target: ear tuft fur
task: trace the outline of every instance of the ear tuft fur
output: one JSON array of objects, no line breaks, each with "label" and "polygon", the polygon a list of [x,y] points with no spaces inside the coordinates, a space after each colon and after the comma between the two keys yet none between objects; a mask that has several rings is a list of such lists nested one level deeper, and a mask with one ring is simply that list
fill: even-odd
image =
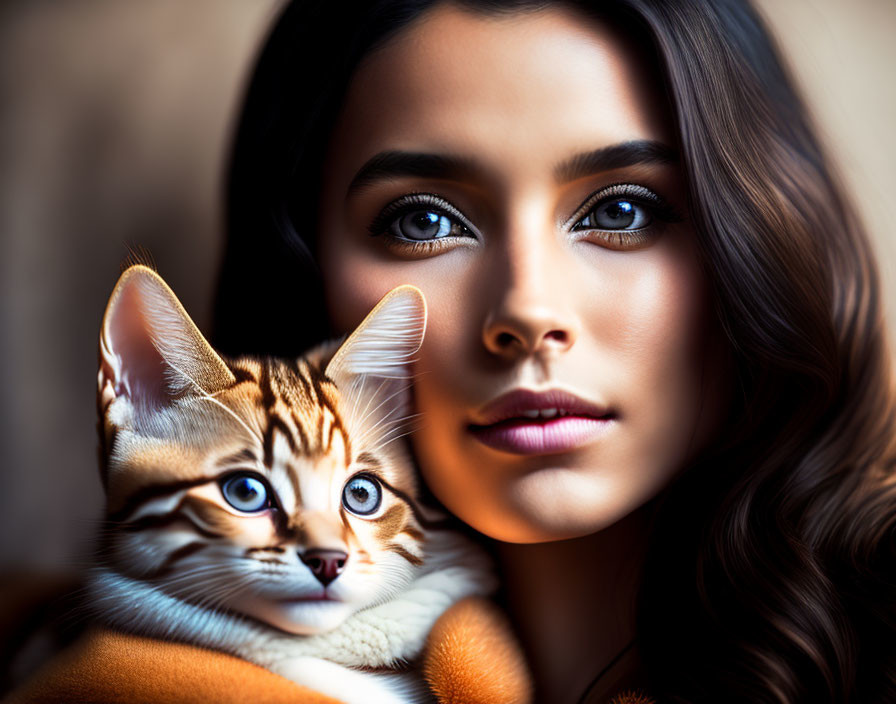
[{"label": "ear tuft fur", "polygon": [[128,268],[121,276],[110,298],[103,320],[100,339],[100,390],[111,388],[114,397],[127,396],[135,405],[157,407],[189,393],[212,393],[236,381],[234,375],[201,334],[169,287],[156,272],[143,264]]},{"label": "ear tuft fur", "polygon": [[327,375],[335,380],[360,375],[369,375],[374,377],[407,379],[414,356],[420,348],[425,332],[427,316],[426,304],[421,290],[409,285],[402,285],[386,294],[342,345],[331,360],[326,370]]}]

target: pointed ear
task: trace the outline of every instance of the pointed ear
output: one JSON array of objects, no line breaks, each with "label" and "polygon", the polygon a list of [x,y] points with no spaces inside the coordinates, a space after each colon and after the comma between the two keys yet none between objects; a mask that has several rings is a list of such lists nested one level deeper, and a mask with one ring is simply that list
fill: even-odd
[{"label": "pointed ear", "polygon": [[100,389],[105,397],[110,389],[114,397],[127,396],[132,402],[141,406],[158,407],[188,393],[211,393],[233,383],[235,378],[230,370],[201,334],[171,290],[158,274],[145,266],[137,265],[129,268],[122,274],[109,300],[102,323],[100,342]]},{"label": "pointed ear", "polygon": [[421,291],[413,286],[403,285],[388,292],[340,347],[326,368],[326,375],[336,381],[337,385],[359,375],[398,379],[410,379],[410,364],[422,344],[425,332],[427,315],[425,299]]}]

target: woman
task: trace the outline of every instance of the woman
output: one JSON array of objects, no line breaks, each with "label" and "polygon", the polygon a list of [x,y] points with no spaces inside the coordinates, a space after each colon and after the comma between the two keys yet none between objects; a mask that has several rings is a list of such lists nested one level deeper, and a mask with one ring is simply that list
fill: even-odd
[{"label": "woman", "polygon": [[458,2],[378,2],[347,10],[304,1],[288,6],[262,54],[249,92],[232,162],[228,245],[218,302],[217,343],[225,352],[295,354],[322,338],[350,329],[381,294],[399,283],[415,283],[428,297],[432,319],[417,368],[416,401],[424,422],[411,441],[423,475],[438,501],[493,541],[505,582],[506,605],[527,651],[541,702],[597,701],[626,685],[642,686],[661,702],[876,702],[896,699],[893,590],[892,392],[876,272],[865,237],[848,207],[768,35],[750,7],[733,0],[618,0],[612,3]]}]

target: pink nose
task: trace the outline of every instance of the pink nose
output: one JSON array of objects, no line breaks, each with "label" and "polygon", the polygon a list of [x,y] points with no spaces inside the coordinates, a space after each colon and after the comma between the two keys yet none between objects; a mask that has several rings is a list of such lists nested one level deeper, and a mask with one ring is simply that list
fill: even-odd
[{"label": "pink nose", "polygon": [[300,554],[300,559],[307,566],[322,585],[326,586],[336,579],[344,570],[348,555],[344,552],[335,550],[310,549]]}]

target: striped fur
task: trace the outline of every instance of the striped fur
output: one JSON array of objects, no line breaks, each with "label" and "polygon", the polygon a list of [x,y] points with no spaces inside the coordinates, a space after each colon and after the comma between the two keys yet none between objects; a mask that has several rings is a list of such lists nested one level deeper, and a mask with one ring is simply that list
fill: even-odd
[{"label": "striped fur", "polygon": [[[444,521],[419,504],[417,480],[403,437],[409,430],[410,364],[422,341],[426,307],[417,289],[402,287],[388,294],[345,342],[324,344],[300,359],[223,358],[209,346],[165,283],[151,269],[135,265],[123,273],[107,308],[101,335],[98,398],[107,511],[92,588],[93,607],[99,619],[131,632],[180,640],[233,653],[346,702],[398,702],[427,700],[412,669],[390,670],[417,658],[432,622],[458,598],[487,592],[494,586],[487,560],[476,547],[444,526]],[[225,480],[242,472],[264,482],[270,492],[270,506],[252,513],[235,509],[222,493]],[[375,480],[381,488],[381,503],[371,515],[354,514],[343,503],[343,487],[358,474]],[[325,588],[302,559],[311,549],[344,552],[344,570]]]}]

